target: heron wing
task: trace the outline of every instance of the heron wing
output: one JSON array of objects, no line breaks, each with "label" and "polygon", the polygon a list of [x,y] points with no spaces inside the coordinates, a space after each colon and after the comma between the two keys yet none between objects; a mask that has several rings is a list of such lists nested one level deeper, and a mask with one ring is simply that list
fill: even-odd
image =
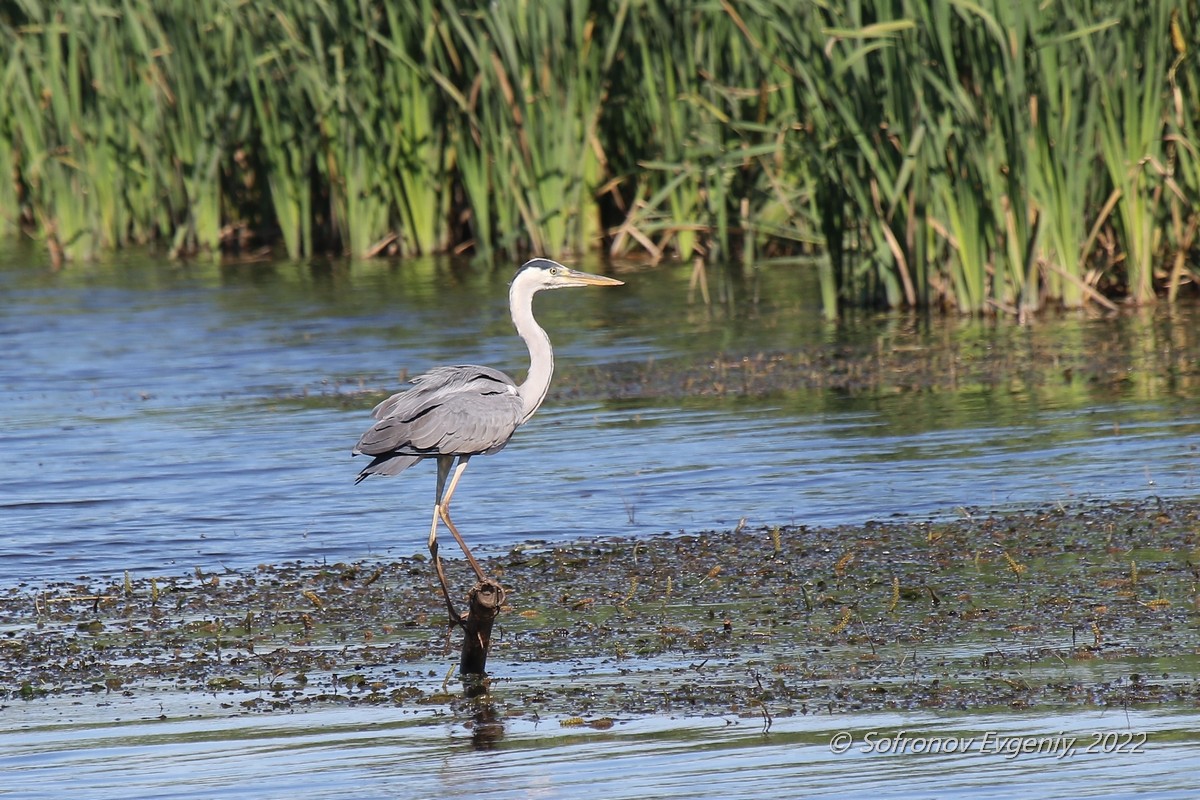
[{"label": "heron wing", "polygon": [[520,422],[522,403],[515,384],[508,376],[494,369],[470,365],[460,365],[434,369],[414,379],[413,388],[396,394],[381,402],[372,412],[377,421],[361,438],[353,452],[379,457],[386,455],[426,457],[440,455],[472,455],[497,451],[505,445]]}]

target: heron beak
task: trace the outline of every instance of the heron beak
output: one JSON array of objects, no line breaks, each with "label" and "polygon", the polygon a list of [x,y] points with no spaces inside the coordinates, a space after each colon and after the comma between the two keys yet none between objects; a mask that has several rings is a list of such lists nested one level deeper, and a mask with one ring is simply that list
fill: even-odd
[{"label": "heron beak", "polygon": [[583,286],[587,285],[596,286],[613,286],[624,285],[623,281],[604,276],[587,273],[572,269],[568,269],[564,276],[571,284]]}]

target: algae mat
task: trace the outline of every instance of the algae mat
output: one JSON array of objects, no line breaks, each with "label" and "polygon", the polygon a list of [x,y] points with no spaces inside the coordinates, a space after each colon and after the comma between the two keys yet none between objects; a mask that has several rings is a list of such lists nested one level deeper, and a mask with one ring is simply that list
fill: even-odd
[{"label": "algae mat", "polygon": [[[997,512],[959,509],[952,517],[817,529],[782,526],[564,544],[532,542],[480,559],[508,590],[508,603],[498,620],[490,660],[489,713],[603,728],[616,719],[665,713],[751,716],[765,725],[791,715],[859,711],[1046,709],[1194,705],[1200,700],[1200,502],[1147,500],[1136,503],[1103,503]],[[481,701],[465,699],[454,675],[458,644],[445,626],[445,612],[428,560],[418,557],[385,562],[262,565],[253,570],[129,579],[120,575],[41,585],[33,578],[0,593],[0,703],[155,703],[165,714],[208,706],[241,714],[309,706],[382,704],[405,708],[476,709]],[[471,584],[464,562],[450,561],[451,584],[464,590]]]}]

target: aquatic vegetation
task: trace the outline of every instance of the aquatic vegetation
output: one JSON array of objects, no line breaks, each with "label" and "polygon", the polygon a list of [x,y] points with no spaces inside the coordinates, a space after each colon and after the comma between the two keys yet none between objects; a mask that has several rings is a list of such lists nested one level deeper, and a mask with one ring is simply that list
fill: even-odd
[{"label": "aquatic vegetation", "polygon": [[[489,568],[509,589],[507,610],[495,634],[486,703],[508,715],[560,715],[562,726],[604,729],[616,718],[667,711],[743,715],[764,721],[795,714],[870,709],[977,709],[1194,703],[1200,694],[1196,616],[1200,509],[1195,503],[1152,501],[963,514],[958,520],[892,523],[827,529],[782,528],[776,551],[770,529],[689,533],[568,545],[531,542],[487,560]],[[8,589],[0,595],[0,696],[10,701],[100,693],[207,693],[244,713],[332,703],[477,706],[451,685],[454,669],[432,577],[422,558],[385,563],[263,565],[252,571],[137,579],[120,576]],[[464,562],[446,566],[467,576]]]},{"label": "aquatic vegetation", "polygon": [[147,0],[96,2],[9,3],[0,14],[5,68],[0,103],[0,159],[13,170],[0,188],[0,230],[38,236],[56,264],[147,240],[165,243],[179,256],[244,250],[277,240],[291,258],[333,251],[356,256],[472,251],[479,257],[606,251],[615,256],[690,261],[751,265],[766,257],[817,270],[826,316],[848,305],[924,306],[1022,317],[1049,304],[1077,306],[1174,299],[1197,278],[1190,265],[1200,224],[1200,152],[1195,109],[1200,91],[1194,51],[1195,6],[1104,2],[1047,6],[1030,0],[945,3],[918,0],[796,4],[782,0],[698,4],[675,1],[545,4],[422,0],[399,9],[361,2],[242,4],[203,0],[169,14]]}]

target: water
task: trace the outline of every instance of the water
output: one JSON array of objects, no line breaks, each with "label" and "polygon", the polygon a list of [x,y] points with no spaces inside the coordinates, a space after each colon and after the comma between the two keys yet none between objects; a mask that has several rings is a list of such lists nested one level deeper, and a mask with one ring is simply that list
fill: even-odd
[{"label": "water", "polygon": [[1095,711],[1071,714],[956,715],[919,713],[776,718],[766,734],[759,720],[735,717],[662,717],[616,721],[610,729],[564,728],[554,721],[509,720],[485,725],[438,717],[439,710],[333,709],[275,716],[168,719],[125,717],[129,710],[113,706],[110,719],[64,725],[41,720],[0,734],[1,796],[50,799],[71,795],[101,798],[151,797],[164,798],[238,797],[253,800],[287,797],[526,798],[714,798],[747,797],[1011,798],[1028,796],[1033,784],[1039,798],[1194,798],[1199,716],[1195,712]]},{"label": "water", "polygon": [[[473,461],[455,499],[455,521],[483,553],[529,539],[569,539],[777,523],[824,525],[908,515],[945,514],[962,507],[1195,494],[1200,481],[1200,406],[1195,389],[1195,311],[1115,322],[1075,318],[1048,321],[1035,328],[952,321],[916,325],[899,317],[866,317],[840,328],[825,326],[803,293],[810,276],[796,267],[773,267],[740,284],[712,278],[720,292],[714,307],[687,302],[688,270],[664,269],[633,275],[621,289],[562,292],[538,299],[537,313],[557,345],[559,391],[503,453]],[[0,412],[5,420],[0,478],[0,584],[101,574],[161,575],[292,560],[383,558],[422,551],[432,501],[434,469],[422,463],[399,478],[352,482],[363,461],[348,455],[377,396],[352,396],[356,388],[397,389],[401,377],[440,363],[485,362],[521,376],[528,358],[507,317],[504,275],[425,262],[403,264],[179,266],[144,260],[53,274],[11,259],[0,271],[0,332],[7,355],[0,364]],[[1003,348],[1035,357],[1045,343],[1107,360],[1113,349],[1136,350],[1128,375],[1055,382],[1033,377],[994,387],[965,379],[960,391],[783,392],[753,402],[737,396],[571,401],[572,392],[597,365],[711,361],[715,354],[858,346],[865,341],[931,348],[954,344],[966,371],[972,354]]]},{"label": "water", "polygon": [[[539,299],[538,313],[558,352],[557,394],[502,454],[474,461],[455,500],[455,520],[485,553],[529,539],[567,539],[775,523],[836,524],[978,507],[1197,494],[1200,468],[1195,309],[1102,319],[1045,319],[1032,326],[865,315],[840,327],[822,324],[804,271],[773,266],[742,282],[711,275],[715,305],[687,302],[689,269],[634,272],[623,289],[570,292]],[[51,274],[20,253],[0,259],[0,412],[5,420],[0,477],[0,586],[12,586],[93,574],[163,575],[294,560],[386,558],[423,549],[434,482],[432,467],[421,465],[399,478],[352,484],[361,463],[348,457],[375,400],[355,390],[399,388],[401,374],[468,360],[522,373],[526,356],[508,323],[503,277],[444,264],[178,266],[142,260]],[[1120,710],[964,715],[916,713],[776,718],[768,734],[757,716],[619,718],[611,729],[563,728],[557,720],[469,720],[446,708],[314,708],[291,714],[241,715],[235,702],[169,692],[62,697],[0,705],[0,796],[25,797],[550,797],[1014,797],[1036,782],[1040,797],[1192,797],[1198,756],[1196,711]],[[612,393],[583,391],[594,367],[709,363],[716,354],[797,351],[815,345],[854,353],[879,347],[957,348],[951,363],[965,373],[958,390],[867,388],[859,392],[780,391],[749,400],[739,395],[672,397],[615,386]],[[917,737],[1026,737],[1146,734],[1145,752],[1005,755],[979,745],[960,753],[864,752],[868,735],[896,737],[903,730]],[[1021,365],[999,383],[967,376],[973,358],[1011,350],[1031,365],[1050,351],[1099,365],[1086,377]],[[833,754],[829,743],[842,730],[854,737],[850,752]]]}]

